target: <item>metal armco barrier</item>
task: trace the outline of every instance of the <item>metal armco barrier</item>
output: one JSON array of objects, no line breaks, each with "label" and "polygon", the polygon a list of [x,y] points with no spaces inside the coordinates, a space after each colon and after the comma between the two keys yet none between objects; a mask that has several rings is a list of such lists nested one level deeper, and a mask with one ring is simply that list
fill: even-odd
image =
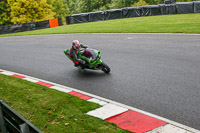
[{"label": "metal armco barrier", "polygon": [[16,112],[14,110],[1,100],[0,101],[0,133],[42,133],[42,131],[41,131],[36,127],[20,115]]}]

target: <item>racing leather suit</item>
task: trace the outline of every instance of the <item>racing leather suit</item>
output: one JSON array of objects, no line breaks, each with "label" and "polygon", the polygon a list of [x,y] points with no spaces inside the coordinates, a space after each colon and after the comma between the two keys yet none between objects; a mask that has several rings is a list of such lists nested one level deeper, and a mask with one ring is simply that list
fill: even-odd
[{"label": "racing leather suit", "polygon": [[[79,63],[84,64],[85,61],[81,59],[77,58],[79,57],[77,56],[79,51],[74,49],[73,46],[70,50],[70,56],[75,64],[73,65],[78,66],[79,66]],[[80,43],[81,48],[85,48],[84,49],[88,48],[88,46],[81,44]]]}]

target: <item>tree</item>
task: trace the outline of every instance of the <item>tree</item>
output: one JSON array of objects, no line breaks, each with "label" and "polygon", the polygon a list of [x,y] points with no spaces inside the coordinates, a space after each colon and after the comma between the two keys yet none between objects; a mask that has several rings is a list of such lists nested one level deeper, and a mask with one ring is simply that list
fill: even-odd
[{"label": "tree", "polygon": [[112,9],[122,8],[123,6],[123,0],[112,0],[110,7]]},{"label": "tree", "polygon": [[92,8],[91,10],[91,1],[93,0],[77,0],[75,4],[75,11],[72,12],[76,13],[80,13],[91,12]]},{"label": "tree", "polygon": [[112,0],[111,3],[111,4],[110,8],[115,9],[126,7],[130,7],[135,1],[136,0]]},{"label": "tree", "polygon": [[66,2],[63,1],[65,0],[48,0],[48,3],[52,5],[52,11],[56,13],[54,16],[56,18],[60,18],[64,19],[66,15],[67,16],[69,13],[69,8]]},{"label": "tree", "polygon": [[[78,0],[64,0],[64,4],[65,3],[68,5],[69,11],[68,15],[71,15],[75,13],[76,11],[77,6],[76,5],[76,1]],[[76,6],[76,7],[75,8],[75,6]]]},{"label": "tree", "polygon": [[50,19],[54,18],[55,13],[51,11],[52,6],[46,3],[46,0],[8,0],[8,4],[10,5],[11,9],[11,22],[15,23],[14,24],[18,23],[33,22],[41,21]]},{"label": "tree", "polygon": [[111,1],[112,0],[92,0],[91,3],[91,11],[100,11],[109,9],[109,8]]},{"label": "tree", "polygon": [[68,14],[72,15],[70,14],[83,13],[87,12],[100,11],[110,9],[110,6],[111,0],[64,0],[67,4],[69,8],[69,12],[71,12]]},{"label": "tree", "polygon": [[143,0],[139,0],[138,2],[132,5],[133,7],[136,6],[141,6],[150,5],[147,3]]},{"label": "tree", "polygon": [[0,2],[0,25],[6,25],[11,24],[10,15],[10,7],[7,2],[7,0],[3,0],[1,1]]}]

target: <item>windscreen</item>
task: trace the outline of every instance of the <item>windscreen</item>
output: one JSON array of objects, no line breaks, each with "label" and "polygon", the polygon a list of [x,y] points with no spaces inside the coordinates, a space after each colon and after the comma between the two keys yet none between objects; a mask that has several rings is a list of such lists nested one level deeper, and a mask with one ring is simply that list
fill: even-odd
[{"label": "windscreen", "polygon": [[90,49],[86,49],[82,55],[83,56],[85,56],[87,58],[92,58],[92,60],[96,60],[98,56],[98,53],[94,51],[96,50]]}]

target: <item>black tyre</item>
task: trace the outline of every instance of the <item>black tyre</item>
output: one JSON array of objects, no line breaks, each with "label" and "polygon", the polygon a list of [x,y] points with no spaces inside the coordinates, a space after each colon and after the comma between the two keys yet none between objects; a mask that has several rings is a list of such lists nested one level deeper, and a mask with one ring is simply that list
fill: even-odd
[{"label": "black tyre", "polygon": [[111,71],[109,66],[103,62],[102,63],[100,66],[100,68],[103,72],[108,73]]}]

